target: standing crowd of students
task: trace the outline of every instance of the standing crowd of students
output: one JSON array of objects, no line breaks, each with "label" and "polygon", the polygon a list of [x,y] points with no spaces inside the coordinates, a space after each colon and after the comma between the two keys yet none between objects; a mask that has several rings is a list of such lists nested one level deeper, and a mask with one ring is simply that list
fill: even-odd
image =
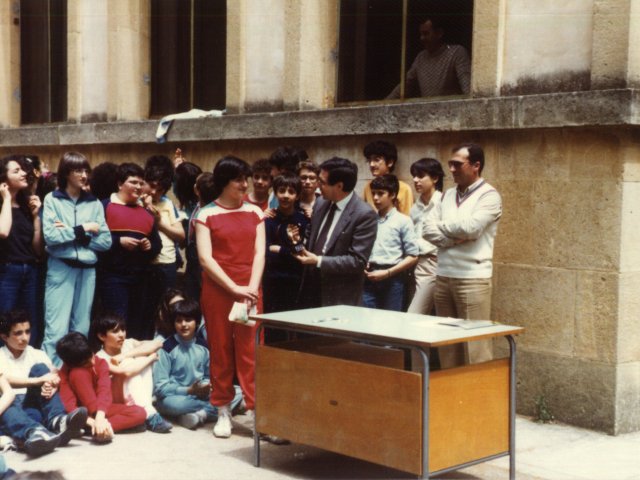
[{"label": "standing crowd of students", "polygon": [[[185,160],[179,151],[174,159],[152,155],[142,167],[134,163],[104,163],[92,168],[82,153],[68,152],[61,157],[56,174],[41,169],[37,157],[14,155],[0,159],[0,337],[5,345],[0,348],[0,430],[30,455],[39,456],[86,433],[101,443],[110,441],[115,433],[148,430],[167,434],[173,425],[166,417],[189,429],[215,420],[214,434],[224,439],[232,434],[232,414],[243,409],[252,419],[255,399],[255,328],[242,321],[247,312],[274,312],[302,308],[297,295],[304,269],[297,256],[308,233],[319,186],[320,169],[300,147],[280,147],[268,158],[250,164],[231,155],[218,160],[212,174]],[[398,158],[394,144],[375,140],[362,151],[374,177],[364,188],[364,198],[378,213],[378,233],[365,271],[364,306],[426,314],[432,314],[437,248],[422,238],[424,217],[440,202],[444,173],[439,161],[428,157],[411,164],[411,174],[418,197],[414,204],[412,189],[393,174]],[[167,196],[173,190],[177,203]]]}]

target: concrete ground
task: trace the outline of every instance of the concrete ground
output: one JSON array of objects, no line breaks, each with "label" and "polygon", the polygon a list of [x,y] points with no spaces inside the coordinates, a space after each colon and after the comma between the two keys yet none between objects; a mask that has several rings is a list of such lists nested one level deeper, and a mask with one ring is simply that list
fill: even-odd
[{"label": "concrete ground", "polygon": [[[262,442],[262,467],[253,467],[253,440],[248,430],[237,426],[231,439],[216,439],[212,434],[212,425],[208,424],[195,432],[176,426],[170,434],[162,435],[149,432],[117,435],[113,442],[107,445],[94,445],[86,438],[72,441],[69,445],[41,458],[29,459],[22,453],[12,452],[4,453],[7,464],[16,471],[31,470],[60,470],[68,480],[161,479],[207,480],[218,479],[268,479],[305,478],[313,479],[334,478],[366,479],[401,478],[416,478],[408,474],[313,448],[294,444],[278,446]],[[640,479],[640,432],[616,437],[563,425],[539,425],[520,416],[517,420],[517,479],[522,480],[621,480]],[[508,458],[502,458],[442,476],[447,479],[508,479]]]}]

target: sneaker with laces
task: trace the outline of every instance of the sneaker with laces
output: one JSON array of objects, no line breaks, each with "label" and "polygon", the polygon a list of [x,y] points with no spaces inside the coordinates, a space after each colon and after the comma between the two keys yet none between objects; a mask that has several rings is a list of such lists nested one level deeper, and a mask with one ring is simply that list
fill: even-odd
[{"label": "sneaker with laces", "polygon": [[179,424],[183,427],[191,430],[195,430],[201,423],[200,417],[195,413],[189,413],[178,416],[177,420]]},{"label": "sneaker with laces", "polygon": [[146,419],[146,424],[147,430],[157,433],[169,433],[171,430],[173,425],[169,422],[164,419],[159,413],[155,413]]},{"label": "sneaker with laces", "polygon": [[245,415],[247,418],[245,425],[251,430],[253,431],[255,426],[255,410],[251,409],[246,411]]},{"label": "sneaker with laces", "polygon": [[38,457],[51,452],[60,444],[61,436],[60,434],[56,435],[43,427],[39,427],[32,430],[24,444],[24,449],[27,454],[32,457]]},{"label": "sneaker with laces", "polygon": [[88,415],[88,410],[84,407],[79,407],[68,414],[61,417],[58,424],[57,431],[60,435],[60,441],[59,445],[62,446],[68,444],[71,439],[80,438],[83,434],[83,428],[85,427]]},{"label": "sneaker with laces", "polygon": [[218,419],[215,425],[213,430],[213,434],[218,438],[230,438],[232,430],[231,415],[230,411],[229,406],[218,407]]}]

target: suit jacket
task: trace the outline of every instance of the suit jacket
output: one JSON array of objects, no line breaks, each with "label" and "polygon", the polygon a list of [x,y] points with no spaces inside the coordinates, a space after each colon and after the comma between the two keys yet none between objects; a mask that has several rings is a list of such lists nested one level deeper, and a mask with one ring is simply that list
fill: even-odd
[{"label": "suit jacket", "polygon": [[[364,280],[364,271],[375,241],[377,230],[377,213],[355,193],[345,207],[330,237],[326,243],[320,269],[316,266],[306,266],[301,287],[303,302],[303,306],[308,307],[339,305],[361,305]],[[307,249],[312,252],[322,222],[330,207],[330,202],[318,197],[314,205],[309,238],[307,244]],[[309,298],[316,298],[315,302],[309,302]],[[309,291],[320,288],[320,297],[317,291]]]}]

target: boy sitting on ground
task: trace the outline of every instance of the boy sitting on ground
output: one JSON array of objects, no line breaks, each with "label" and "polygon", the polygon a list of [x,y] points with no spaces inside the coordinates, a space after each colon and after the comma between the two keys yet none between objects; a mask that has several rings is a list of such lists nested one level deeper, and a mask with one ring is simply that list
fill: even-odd
[{"label": "boy sitting on ground", "polygon": [[109,369],[106,361],[94,355],[86,337],[78,332],[71,332],[63,337],[56,345],[57,353],[64,363],[60,371],[60,393],[63,404],[68,411],[72,411],[79,405],[86,407],[89,415],[86,422],[96,442],[103,443],[111,441],[115,432],[128,430],[133,431],[141,431],[145,429],[144,424],[147,416],[145,411],[142,407],[135,405],[128,405],[113,402]]},{"label": "boy sitting on ground", "polygon": [[[58,446],[67,444],[71,439],[80,437],[87,418],[87,411],[83,407],[75,408],[68,415],[57,392],[60,380],[48,356],[41,350],[36,349],[29,345],[31,334],[29,317],[25,311],[13,310],[0,316],[0,336],[5,344],[0,350],[0,370],[12,388],[15,399],[0,418],[0,430],[10,436],[20,444],[30,456],[38,456],[50,452]],[[3,400],[6,393],[3,388]]]},{"label": "boy sitting on ground", "polygon": [[[201,310],[198,302],[186,299],[173,304],[170,311],[170,316],[176,332],[164,342],[163,347],[159,352],[159,359],[153,366],[154,392],[157,400],[156,405],[159,412],[165,415],[176,417],[179,424],[184,427],[193,430],[208,421],[215,421],[218,416],[218,411],[209,401],[211,388],[209,373],[209,351],[206,344],[200,339],[196,338],[197,327],[201,320]],[[241,401],[241,395],[236,388],[236,396],[232,404],[232,409]]]},{"label": "boy sitting on ground", "polygon": [[113,397],[116,401],[129,405],[138,405],[144,408],[147,414],[146,425],[148,430],[158,433],[169,433],[173,425],[162,418],[154,407],[152,394],[153,390],[152,364],[159,358],[157,352],[162,346],[162,340],[141,341],[126,337],[126,327],[124,319],[119,314],[107,313],[96,318],[92,324],[92,340],[98,345],[102,347],[95,355],[107,361],[112,378],[112,387]]}]

